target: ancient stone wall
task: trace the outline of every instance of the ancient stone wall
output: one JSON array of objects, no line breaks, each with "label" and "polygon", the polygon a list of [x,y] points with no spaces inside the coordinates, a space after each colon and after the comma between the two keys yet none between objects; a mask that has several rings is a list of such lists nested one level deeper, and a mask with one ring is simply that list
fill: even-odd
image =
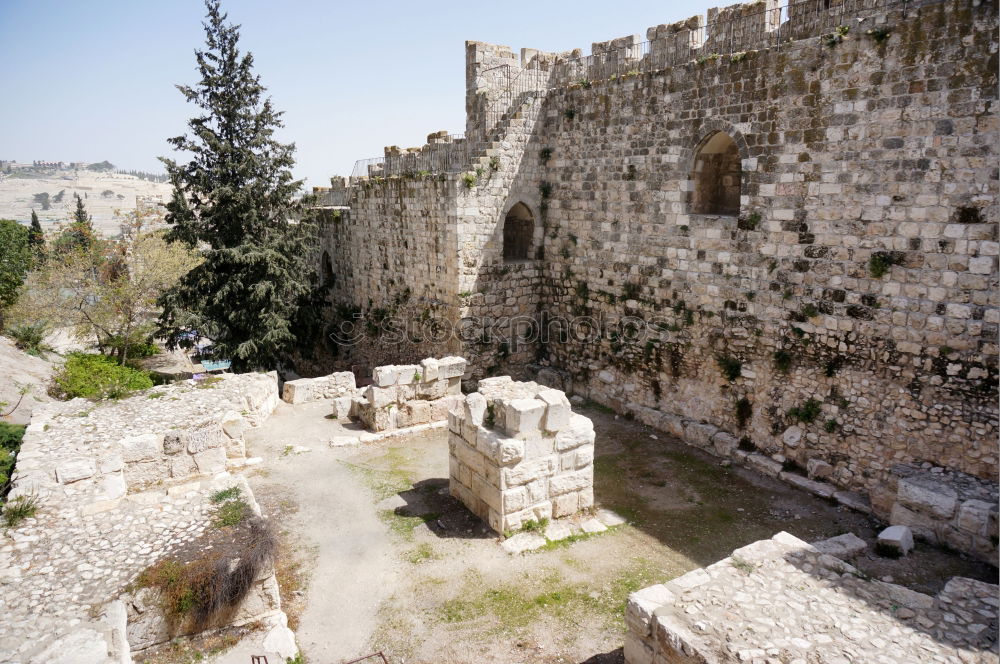
[{"label": "ancient stone wall", "polygon": [[373,371],[373,384],[365,388],[357,405],[357,416],[368,430],[376,432],[390,431],[433,422],[444,422],[447,418],[448,410],[460,400],[462,377],[466,370],[466,361],[459,357],[447,357],[439,359],[428,358],[416,365],[393,365],[378,367]]},{"label": "ancient stone wall", "polygon": [[593,506],[594,429],[589,419],[572,411],[565,393],[530,382],[515,382],[505,376],[480,380],[479,391],[466,396],[462,407],[449,412],[450,493],[499,533],[519,530],[527,523],[571,516]]},{"label": "ancient stone wall", "polygon": [[[554,184],[547,215],[557,237],[546,242],[545,314],[565,321],[589,315],[602,330],[595,336],[553,335],[546,349],[552,365],[569,371],[573,390],[624,411],[638,405],[721,427],[784,463],[824,460],[834,466],[833,482],[865,491],[887,480],[892,463],[924,459],[979,476],[996,479],[997,182],[993,147],[997,138],[995,55],[996,9],[970,2],[946,2],[872,18],[859,25],[889,31],[881,43],[853,23],[847,38],[833,45],[814,37],[765,51],[692,63],[656,73],[576,85],[550,92],[539,140],[553,152],[543,177]],[[716,131],[724,131],[738,143],[743,172],[740,216],[705,216],[688,213],[695,147]]]},{"label": "ancient stone wall", "polygon": [[[236,486],[256,514],[260,512],[246,481],[229,475],[225,469],[244,466],[243,429],[261,424],[278,403],[276,375],[246,374],[156,387],[121,401],[95,404],[81,399],[48,404],[35,412],[24,436],[8,499],[34,495],[38,501],[37,513],[17,526],[5,529],[0,538],[0,587],[4,587],[4,612],[0,627],[0,661],[53,664],[65,663],[128,664],[132,647],[143,648],[170,638],[160,612],[137,610],[153,608],[154,597],[123,596],[125,589],[146,567],[213,530],[216,506],[211,499],[214,492]],[[229,618],[238,622],[262,621],[266,628],[283,629],[275,578],[271,570],[264,570],[258,578],[247,601]]]},{"label": "ancient stone wall", "polygon": [[871,579],[849,564],[801,540],[784,532],[735,550],[731,556],[677,578],[630,594],[627,605],[624,659],[629,664],[680,663],[691,664],[766,661],[907,661],[942,661],[996,663],[996,635],[991,628],[997,618],[997,585],[956,576],[934,597],[895,584]]},{"label": "ancient stone wall", "polygon": [[[454,209],[455,225],[445,230],[456,254],[427,254],[431,262],[456,258],[451,299],[442,298],[438,314],[470,333],[431,343],[426,354],[459,353],[468,358],[470,380],[506,371],[520,377],[539,371],[563,389],[670,426],[695,445],[716,448],[702,429],[722,434],[722,453],[779,476],[824,481],[819,490],[843,494],[845,504],[880,505],[894,465],[921,461],[993,481],[997,480],[997,254],[997,12],[995,3],[960,0],[914,3],[807,0],[778,13],[771,2],[738,5],[649,30],[646,43],[636,35],[595,43],[591,57],[540,54],[532,71],[530,50],[516,57],[510,48],[473,43],[467,47],[468,117],[489,142],[463,173],[447,172],[434,201],[427,194],[407,199],[406,220]],[[408,227],[394,206],[407,181],[369,179],[349,186],[351,213],[368,233],[400,233]],[[529,261],[503,262],[503,224],[509,210],[521,201],[537,222]],[[341,268],[358,276],[353,302],[384,301],[392,269],[363,256]],[[511,108],[499,118],[489,112],[499,98],[497,67],[548,75],[545,97],[529,94],[532,83],[509,90]],[[712,186],[697,165],[723,162],[715,186],[725,204],[705,215],[691,209]],[[521,344],[485,332],[512,317],[538,332]],[[414,361],[419,355],[373,338],[367,345],[387,354],[381,361]],[[721,132],[735,144],[738,160],[703,151]],[[350,254],[359,236],[334,234]],[[360,286],[370,273],[378,283]]]}]

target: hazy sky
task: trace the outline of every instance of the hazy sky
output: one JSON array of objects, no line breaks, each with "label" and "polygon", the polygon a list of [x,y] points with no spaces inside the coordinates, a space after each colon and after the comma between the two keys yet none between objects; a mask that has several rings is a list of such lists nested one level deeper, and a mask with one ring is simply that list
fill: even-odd
[{"label": "hazy sky", "polygon": [[[429,133],[443,129],[455,134],[464,131],[464,40],[469,39],[553,51],[581,48],[589,54],[590,43],[644,31],[648,26],[680,20],[723,2],[637,0],[621,5],[607,0],[468,2],[335,2],[328,0],[222,0],[231,20],[241,25],[241,47],[254,53],[256,68],[287,125],[280,138],[296,143],[297,175],[312,185],[327,185],[330,175],[349,174],[355,160],[381,155],[383,145],[418,146]],[[182,133],[195,108],[187,105],[173,85],[197,81],[193,51],[205,43],[201,24],[205,11],[199,0],[0,0],[0,42],[4,50],[0,78],[0,160],[110,161],[122,168],[162,172],[157,156],[168,154],[167,138]]]}]

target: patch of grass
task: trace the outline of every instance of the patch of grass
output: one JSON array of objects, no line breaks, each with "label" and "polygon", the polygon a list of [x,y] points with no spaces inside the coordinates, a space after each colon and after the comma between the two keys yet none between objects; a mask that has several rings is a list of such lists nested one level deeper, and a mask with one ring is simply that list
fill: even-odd
[{"label": "patch of grass", "polygon": [[837,422],[833,419],[828,419],[824,424],[824,429],[827,433],[831,433],[835,432],[838,426]]},{"label": "patch of grass", "polygon": [[406,554],[406,559],[413,564],[419,564],[428,560],[434,559],[436,557],[432,546],[428,543],[422,543]]},{"label": "patch of grass", "polygon": [[220,382],[224,380],[221,376],[213,375],[206,375],[196,381],[196,387],[200,389],[206,389],[213,388]]},{"label": "patch of grass", "polygon": [[216,511],[215,518],[212,524],[217,528],[221,528],[235,526],[243,522],[252,512],[250,505],[241,499],[234,499],[221,504]]},{"label": "patch of grass", "polygon": [[893,545],[882,542],[876,542],[875,549],[876,554],[882,557],[893,559],[897,559],[901,557],[901,552],[899,548]]},{"label": "patch of grass", "polygon": [[471,189],[475,186],[476,182],[476,176],[471,173],[466,173],[462,175],[461,180],[462,183],[466,189]]},{"label": "patch of grass", "polygon": [[598,412],[610,415],[614,415],[615,411],[611,408],[605,405],[604,405],[592,400],[588,399],[584,402],[583,407],[588,409],[592,409]]},{"label": "patch of grass", "polygon": [[239,498],[242,492],[241,488],[238,486],[234,486],[217,491],[210,496],[210,501],[215,504],[217,504]]},{"label": "patch of grass", "polygon": [[416,516],[402,515],[398,514],[391,510],[384,510],[379,513],[380,518],[387,524],[392,532],[401,537],[408,540],[413,538],[415,529],[422,524],[432,523],[442,516],[440,513],[429,513]]},{"label": "patch of grass", "polygon": [[376,500],[381,500],[400,493],[412,488],[413,482],[411,474],[402,467],[407,464],[402,448],[394,447],[388,449],[382,457],[372,459],[372,463],[383,462],[389,468],[379,468],[372,465],[353,464],[345,461],[340,461],[341,464],[359,475],[372,491]]},{"label": "patch of grass", "polygon": [[899,252],[882,252],[874,252],[869,259],[868,266],[870,275],[877,280],[889,272],[892,266],[902,264],[903,260],[903,255]]},{"label": "patch of grass", "polygon": [[732,556],[731,561],[731,565],[735,568],[749,575],[753,573],[757,569],[756,565],[750,562],[736,556]]},{"label": "patch of grass", "polygon": [[26,426],[13,424],[6,422],[0,422],[0,504],[9,487],[9,483],[13,472],[17,454],[20,449]]},{"label": "patch of grass", "polygon": [[7,502],[3,506],[3,515],[4,523],[7,528],[16,528],[26,519],[33,517],[37,514],[39,503],[39,498],[35,495],[21,495]]},{"label": "patch of grass", "polygon": [[790,370],[792,362],[792,358],[791,354],[784,350],[777,350],[773,356],[775,367],[780,373],[787,374]]}]

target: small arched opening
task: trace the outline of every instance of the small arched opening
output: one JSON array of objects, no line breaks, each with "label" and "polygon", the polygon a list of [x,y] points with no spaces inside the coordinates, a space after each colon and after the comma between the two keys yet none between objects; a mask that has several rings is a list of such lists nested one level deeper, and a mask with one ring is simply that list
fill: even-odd
[{"label": "small arched opening", "polygon": [[322,283],[325,287],[333,284],[335,279],[331,258],[328,252],[324,251],[322,255],[321,263],[322,277]]},{"label": "small arched opening", "polygon": [[708,214],[737,216],[739,214],[742,176],[741,159],[738,147],[732,138],[724,132],[718,131],[706,138],[696,152],[691,173],[692,186],[690,212],[694,214]]},{"label": "small arched opening", "polygon": [[510,208],[505,218],[503,229],[503,258],[504,262],[524,261],[529,259],[534,231],[534,223],[533,216],[529,208],[524,204],[519,202]]}]

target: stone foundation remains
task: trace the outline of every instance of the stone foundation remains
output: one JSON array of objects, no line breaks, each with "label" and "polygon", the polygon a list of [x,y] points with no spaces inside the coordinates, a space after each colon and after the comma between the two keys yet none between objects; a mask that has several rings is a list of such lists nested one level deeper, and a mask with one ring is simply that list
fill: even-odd
[{"label": "stone foundation remains", "polygon": [[380,432],[447,420],[449,407],[461,400],[461,379],[466,370],[466,361],[460,357],[446,357],[439,359],[428,358],[415,365],[395,365],[376,367],[373,372],[373,383],[364,390],[357,414],[361,422],[371,431]]},{"label": "stone foundation remains", "polygon": [[[250,506],[256,507],[248,485],[229,476],[225,470],[246,465],[243,430],[261,424],[279,402],[275,375],[249,374],[159,386],[122,401],[97,404],[79,399],[48,404],[33,413],[18,456],[10,497],[38,496],[38,514],[5,531],[0,541],[0,586],[3,590],[4,609],[0,627],[0,661],[42,664],[129,664],[131,647],[147,647],[166,637],[161,622],[139,608],[150,608],[147,597],[123,596],[124,589],[139,573],[176,548],[192,543],[213,527],[215,507],[209,499],[213,492],[237,483]],[[284,629],[273,572],[258,577],[253,593],[231,619],[241,622],[262,621],[273,629]]]},{"label": "stone foundation remains", "polygon": [[998,662],[996,633],[998,586],[960,577],[952,578],[935,598],[893,584],[871,579],[850,565],[784,532],[769,540],[755,542],[712,565],[629,595],[626,613],[625,661],[629,664],[721,664],[731,662],[849,662],[882,663],[953,662],[992,664]]},{"label": "stone foundation remains", "polygon": [[466,395],[462,407],[449,413],[449,469],[451,494],[500,534],[521,529],[526,523],[570,516],[593,506],[594,428],[589,418],[573,413],[564,392],[528,382],[515,382],[507,376],[480,380],[479,391]]}]

